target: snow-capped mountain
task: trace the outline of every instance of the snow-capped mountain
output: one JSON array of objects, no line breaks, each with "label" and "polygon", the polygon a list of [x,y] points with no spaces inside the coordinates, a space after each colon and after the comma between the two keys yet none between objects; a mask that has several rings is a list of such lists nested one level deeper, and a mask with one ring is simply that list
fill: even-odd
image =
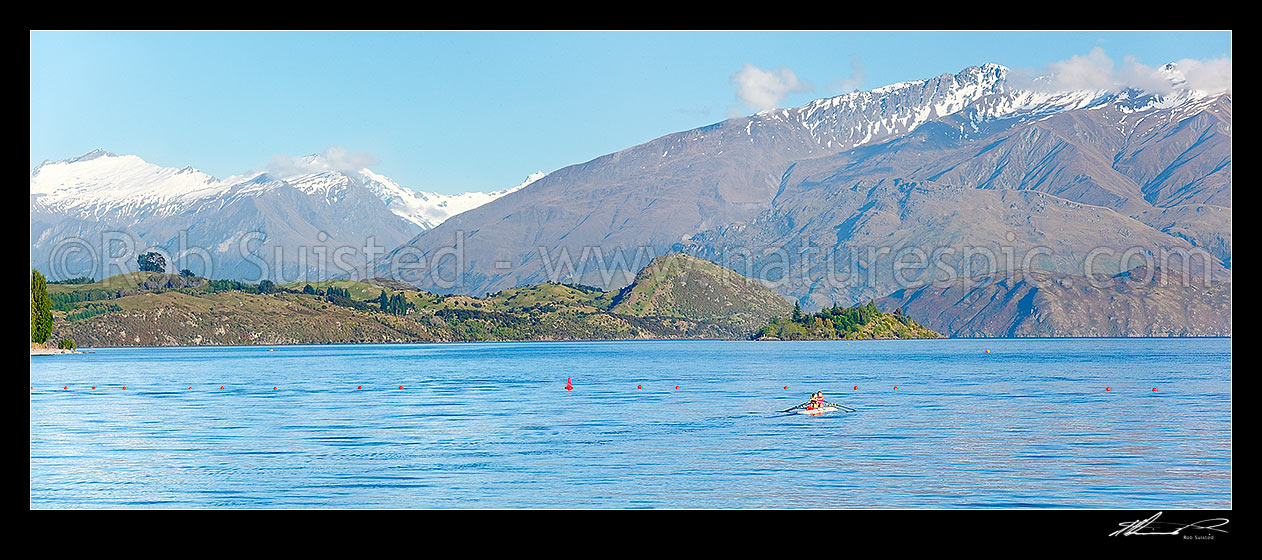
[{"label": "snow-capped mountain", "polygon": [[97,149],[78,157],[56,162],[46,161],[30,173],[30,192],[32,205],[53,212],[74,212],[85,218],[113,213],[169,215],[196,201],[223,195],[231,188],[231,182],[224,182],[190,167],[179,169],[159,167],[133,155],[117,155]]},{"label": "snow-capped mountain", "polygon": [[438,193],[413,191],[402,187],[387,177],[375,173],[367,169],[359,171],[364,180],[364,185],[385,202],[391,211],[423,229],[431,229],[450,217],[480,206],[507,194],[517,191],[543,177],[544,173],[540,171],[529,175],[523,182],[516,186],[489,192],[471,192],[452,195]]},{"label": "snow-capped mountain", "polygon": [[928,122],[950,118],[963,133],[976,132],[982,123],[1007,120],[1026,121],[1065,111],[1115,104],[1127,112],[1172,107],[1209,98],[1221,93],[1185,87],[1186,80],[1176,64],[1166,64],[1156,74],[1169,81],[1169,89],[1161,93],[1144,92],[1133,89],[1080,89],[1060,91],[1048,82],[1048,76],[1013,82],[1011,70],[1001,65],[988,63],[978,67],[969,67],[956,74],[944,74],[934,78],[897,83],[867,91],[846,94],[814,101],[802,107],[764,111],[748,118],[746,132],[751,135],[760,127],[773,127],[788,123],[803,127],[823,150],[844,150],[879,142],[909,133]]},{"label": "snow-capped mountain", "polygon": [[[429,289],[476,294],[555,279],[557,271],[570,272],[548,255],[569,254],[580,282],[611,288],[610,279],[628,278],[645,248],[658,255],[680,249],[715,260],[739,248],[780,258],[777,248],[787,243],[816,255],[914,246],[930,254],[934,244],[967,241],[976,246],[1009,245],[1005,233],[1016,234],[1018,244],[1054,243],[1065,269],[1100,245],[1205,248],[1216,270],[1230,264],[1231,91],[1192,88],[1177,65],[1167,65],[1143,77],[1147,87],[1066,88],[1069,79],[1025,78],[998,64],[982,64],[954,73],[816,100],[801,107],[769,110],[671,134],[547,174],[521,196],[489,202],[417,235],[395,253],[435,254],[462,238],[467,261],[464,284],[451,288],[431,282],[428,271],[396,278]],[[890,270],[866,283],[838,287],[809,281],[781,283],[781,291],[806,303],[851,302],[892,292]],[[816,260],[809,279],[819,280],[824,267]],[[782,270],[801,270],[792,255]],[[459,238],[458,231],[479,233]]]},{"label": "snow-capped mountain", "polygon": [[268,190],[287,187],[324,200],[330,205],[337,204],[351,189],[365,188],[382,200],[390,211],[422,229],[432,228],[448,218],[520,189],[545,175],[541,172],[532,173],[520,185],[489,192],[470,192],[453,195],[407,189],[391,179],[365,168],[354,171],[334,170],[322,155],[312,155],[299,159],[296,166],[281,177],[262,171],[221,180],[188,166],[181,169],[167,168],[147,162],[135,155],[117,155],[98,149],[78,157],[55,162],[46,161],[32,171],[30,186],[32,204],[51,212],[74,213],[82,217],[126,214],[161,217],[180,213],[209,199],[256,196]]},{"label": "snow-capped mountain", "polygon": [[[184,254],[207,255],[214,265],[193,264],[194,271],[224,278],[288,280],[345,274],[350,266],[362,264],[373,256],[359,253],[367,246],[385,251],[454,215],[520,189],[543,175],[534,174],[522,185],[487,193],[440,194],[414,192],[367,168],[352,171],[336,170],[323,155],[314,155],[292,161],[281,171],[257,172],[219,179],[189,167],[174,169],[152,164],[134,155],[117,155],[96,149],[82,156],[39,165],[30,174],[32,266],[48,271],[55,279],[64,276],[57,268],[78,267],[85,275],[104,275],[112,271],[101,269],[107,236],[125,236],[133,251],[155,247],[167,250],[173,259]],[[75,254],[61,254],[57,248],[76,245],[90,248]],[[334,254],[338,248],[353,248],[357,255]]]}]

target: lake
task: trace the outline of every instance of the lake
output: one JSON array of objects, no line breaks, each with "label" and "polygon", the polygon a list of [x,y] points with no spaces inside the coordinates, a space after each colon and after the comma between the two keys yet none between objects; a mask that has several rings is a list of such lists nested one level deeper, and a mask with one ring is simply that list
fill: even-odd
[{"label": "lake", "polygon": [[[855,509],[1098,508],[1232,508],[1232,412],[1231,339],[971,339],[838,342],[655,341],[148,348],[101,348],[89,354],[30,357],[30,507],[47,508],[834,508]],[[815,417],[780,411],[805,401],[815,391],[856,411]]]}]

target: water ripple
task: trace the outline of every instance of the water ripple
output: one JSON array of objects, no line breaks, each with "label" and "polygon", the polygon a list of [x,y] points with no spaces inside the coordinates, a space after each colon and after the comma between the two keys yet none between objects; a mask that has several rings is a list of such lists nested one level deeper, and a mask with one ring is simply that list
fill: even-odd
[{"label": "water ripple", "polygon": [[[714,341],[377,345],[209,348],[101,349],[72,361],[43,357],[31,360],[30,423],[30,502],[32,508],[722,508],[1231,508],[1231,351],[1229,339],[982,340],[764,343]],[[798,404],[815,389],[857,411],[820,417],[775,412]],[[564,391],[565,377],[574,379],[574,391]]]}]

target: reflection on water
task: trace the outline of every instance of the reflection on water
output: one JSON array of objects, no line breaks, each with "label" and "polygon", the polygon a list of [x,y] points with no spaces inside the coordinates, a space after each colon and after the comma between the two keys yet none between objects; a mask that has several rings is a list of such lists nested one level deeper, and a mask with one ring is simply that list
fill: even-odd
[{"label": "reflection on water", "polygon": [[[301,507],[370,508],[1039,508],[1231,508],[1231,352],[1230,339],[1036,339],[762,343],[713,341],[456,344],[198,348],[97,350],[94,354],[30,358],[30,502],[34,508],[274,508]],[[858,411],[819,417],[776,413],[799,403],[815,390]]]}]

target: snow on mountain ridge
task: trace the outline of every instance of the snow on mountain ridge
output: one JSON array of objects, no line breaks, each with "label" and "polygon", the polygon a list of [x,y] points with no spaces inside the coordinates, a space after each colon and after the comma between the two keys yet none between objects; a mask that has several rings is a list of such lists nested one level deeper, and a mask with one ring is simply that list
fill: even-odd
[{"label": "snow on mountain ridge", "polygon": [[57,162],[44,162],[32,172],[30,182],[32,202],[51,210],[77,210],[83,217],[97,216],[110,211],[146,211],[161,214],[173,213],[186,203],[224,194],[229,186],[209,175],[191,168],[180,169],[159,167],[133,155],[115,155],[98,149],[81,156]]},{"label": "snow on mountain ridge", "polygon": [[471,192],[451,195],[413,191],[384,176],[365,168],[352,171],[338,170],[319,154],[297,159],[297,165],[285,168],[280,176],[264,171],[234,176],[221,181],[190,166],[179,169],[162,167],[134,155],[117,155],[98,149],[81,156],[55,162],[45,160],[31,172],[30,183],[32,206],[51,212],[68,213],[88,218],[117,214],[159,216],[173,215],[208,199],[250,197],[273,189],[289,187],[314,197],[324,198],[331,205],[345,198],[349,189],[366,188],[383,201],[391,212],[424,229],[432,228],[451,216],[473,208],[519,189],[543,176],[542,172],[533,173],[521,185],[489,192]]},{"label": "snow on mountain ridge", "polygon": [[752,127],[766,121],[794,122],[805,128],[816,143],[831,150],[847,149],[878,142],[910,132],[927,122],[955,115],[965,118],[975,128],[983,122],[1012,118],[1037,118],[1061,111],[1079,109],[1112,102],[1127,112],[1170,107],[1207,98],[1216,93],[1184,87],[1183,74],[1174,63],[1163,66],[1157,74],[1170,82],[1169,91],[1143,92],[1131,89],[1080,89],[1064,91],[1041,87],[1043,77],[1033,79],[1027,87],[1014,86],[1009,68],[993,63],[971,66],[955,74],[945,74],[929,79],[900,82],[865,91],[859,91],[817,100],[796,108],[768,110],[750,116],[745,133],[752,135]]},{"label": "snow on mountain ridge", "polygon": [[545,175],[542,171],[530,174],[523,183],[513,187],[487,192],[469,192],[451,195],[405,189],[392,180],[365,168],[359,172],[366,178],[365,185],[386,203],[388,208],[396,214],[424,229],[431,229],[452,216],[475,208],[503,196],[521,189]]},{"label": "snow on mountain ridge", "polygon": [[969,67],[956,74],[945,74],[925,80],[899,82],[867,91],[859,91],[817,100],[800,107],[760,113],[751,118],[756,123],[762,120],[776,120],[796,122],[806,128],[816,143],[830,149],[848,149],[910,132],[926,122],[957,113],[986,97],[1002,95],[1007,92],[1006,67],[989,63],[979,67]]}]

